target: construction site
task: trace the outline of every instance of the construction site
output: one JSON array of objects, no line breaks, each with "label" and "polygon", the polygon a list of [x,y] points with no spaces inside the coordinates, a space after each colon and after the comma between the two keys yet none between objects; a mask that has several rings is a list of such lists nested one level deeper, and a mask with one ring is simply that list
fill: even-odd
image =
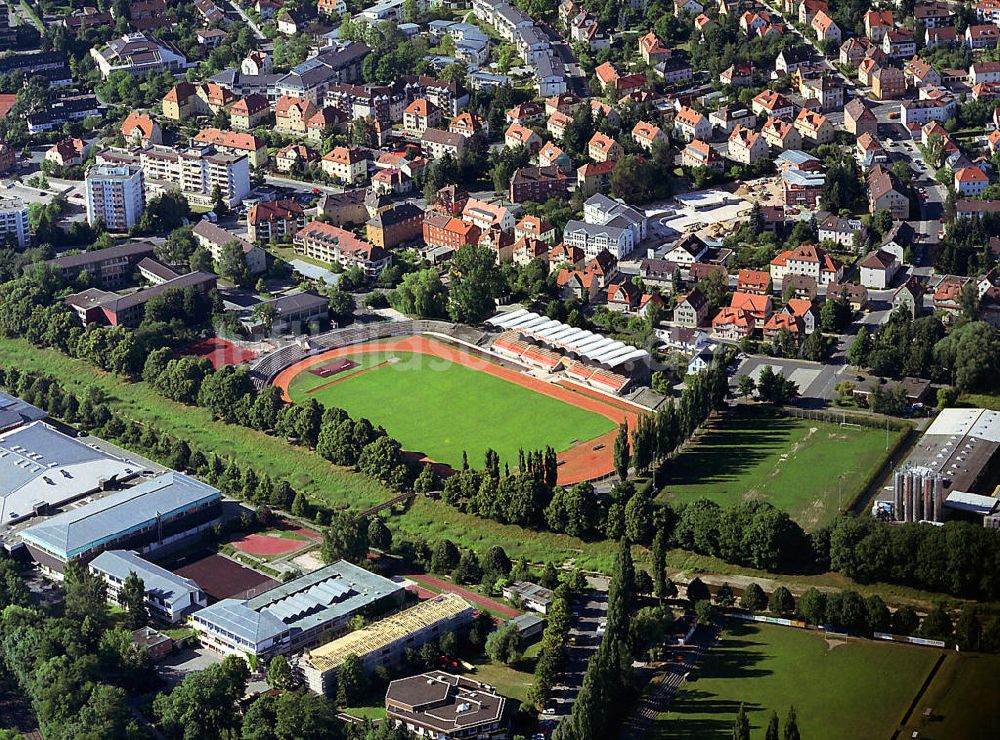
[{"label": "construction site", "polygon": [[444,593],[345,635],[304,654],[297,663],[308,688],[318,694],[331,695],[336,689],[336,676],[347,657],[353,655],[359,659],[364,670],[369,673],[379,666],[397,667],[402,664],[405,650],[415,650],[446,633],[464,634],[472,624],[474,610],[471,604],[456,594]]}]

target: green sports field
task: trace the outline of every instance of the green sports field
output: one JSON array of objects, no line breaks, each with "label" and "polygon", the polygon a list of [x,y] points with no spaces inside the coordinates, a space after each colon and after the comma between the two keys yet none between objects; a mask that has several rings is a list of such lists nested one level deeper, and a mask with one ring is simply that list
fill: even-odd
[{"label": "green sports field", "polygon": [[964,740],[991,740],[997,737],[1000,724],[1000,686],[996,679],[1000,672],[1000,655],[949,652],[930,685],[915,708],[900,738],[909,738],[915,730],[923,740],[950,740],[956,738]]},{"label": "green sports field", "polygon": [[[806,531],[815,529],[835,518],[840,504],[845,508],[866,483],[869,475],[881,465],[886,455],[886,430],[850,426],[783,415],[772,410],[740,406],[735,416],[717,421],[668,467],[669,479],[659,495],[663,500],[685,502],[707,497],[725,508],[743,499],[758,497],[789,513]],[[904,433],[889,430],[889,446],[892,450]]]},{"label": "green sports field", "polygon": [[795,706],[801,736],[810,740],[842,740],[846,738],[889,738],[900,724],[941,652],[928,648],[862,640],[828,641],[820,633],[773,625],[727,622],[728,630],[719,646],[711,648],[696,673],[696,678],[682,689],[669,712],[658,716],[652,736],[658,740],[689,738],[729,738],[740,703],[746,705],[753,737],[762,737],[773,709],[783,721],[790,705]]},{"label": "green sports field", "polygon": [[[288,390],[294,401],[316,398],[320,403],[345,409],[353,418],[364,417],[383,427],[409,451],[422,453],[433,460],[460,467],[465,450],[472,465],[481,465],[486,448],[495,449],[505,463],[517,464],[519,449],[532,450],[551,446],[559,452],[578,442],[589,440],[616,428],[614,421],[478,370],[420,353],[398,351],[387,353],[346,355],[360,366],[324,380],[306,370],[293,378]],[[319,391],[307,392],[337,380]]]}]

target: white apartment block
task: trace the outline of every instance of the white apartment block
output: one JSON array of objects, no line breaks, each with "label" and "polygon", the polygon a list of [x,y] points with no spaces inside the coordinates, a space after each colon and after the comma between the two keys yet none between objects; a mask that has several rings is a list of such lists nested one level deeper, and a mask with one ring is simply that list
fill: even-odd
[{"label": "white apartment block", "polygon": [[126,164],[118,165],[98,164],[90,167],[86,173],[86,207],[88,224],[94,225],[100,220],[109,231],[126,231],[137,223],[145,207],[145,198],[143,172],[141,168]]},{"label": "white apartment block", "polygon": [[251,190],[248,158],[244,155],[221,154],[213,146],[195,147],[181,151],[163,146],[151,146],[141,152],[142,171],[148,184],[158,182],[176,185],[192,205],[212,206],[215,187],[219,187],[223,200],[229,208],[234,208],[248,196]]},{"label": "white apartment block", "polygon": [[0,197],[0,245],[9,243],[21,249],[25,248],[30,245],[31,237],[28,206],[22,199],[15,197]]}]

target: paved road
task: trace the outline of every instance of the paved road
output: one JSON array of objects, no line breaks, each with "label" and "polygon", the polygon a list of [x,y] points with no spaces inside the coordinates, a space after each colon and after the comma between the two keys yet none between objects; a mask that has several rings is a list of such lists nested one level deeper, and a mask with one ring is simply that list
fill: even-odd
[{"label": "paved road", "polygon": [[596,652],[601,640],[597,633],[598,625],[606,619],[607,607],[607,581],[602,579],[590,583],[596,587],[574,597],[571,606],[572,614],[570,631],[570,642],[566,645],[564,666],[553,689],[552,696],[540,719],[545,720],[557,720],[570,715],[577,694],[582,684],[589,660]]},{"label": "paved road", "polygon": [[229,4],[230,6],[248,26],[259,40],[266,41],[267,37],[256,24],[244,11],[236,0],[230,0]]},{"label": "paved road", "polygon": [[305,193],[309,193],[316,189],[329,194],[334,194],[344,192],[343,187],[318,183],[313,183],[275,175],[267,175],[264,180],[268,185],[293,188],[297,191]]}]

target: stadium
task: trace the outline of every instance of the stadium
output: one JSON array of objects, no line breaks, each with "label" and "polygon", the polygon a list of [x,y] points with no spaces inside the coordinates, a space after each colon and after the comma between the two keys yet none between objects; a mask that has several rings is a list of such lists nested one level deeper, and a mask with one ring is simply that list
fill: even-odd
[{"label": "stadium", "polygon": [[[365,417],[395,437],[412,457],[459,469],[465,456],[472,465],[479,465],[487,448],[497,451],[503,463],[516,467],[519,452],[552,447],[559,455],[559,482],[565,485],[602,479],[613,474],[613,443],[619,424],[627,420],[632,427],[642,408],[612,393],[628,386],[633,377],[614,373],[610,367],[586,364],[586,358],[563,353],[554,345],[543,346],[537,338],[505,328],[498,334],[446,322],[410,321],[378,323],[336,330],[259,358],[250,369],[256,383],[279,386],[287,400],[300,402],[313,397],[323,405],[343,408],[354,418]],[[642,350],[623,353],[616,347],[617,354],[629,354],[643,373]]]}]

